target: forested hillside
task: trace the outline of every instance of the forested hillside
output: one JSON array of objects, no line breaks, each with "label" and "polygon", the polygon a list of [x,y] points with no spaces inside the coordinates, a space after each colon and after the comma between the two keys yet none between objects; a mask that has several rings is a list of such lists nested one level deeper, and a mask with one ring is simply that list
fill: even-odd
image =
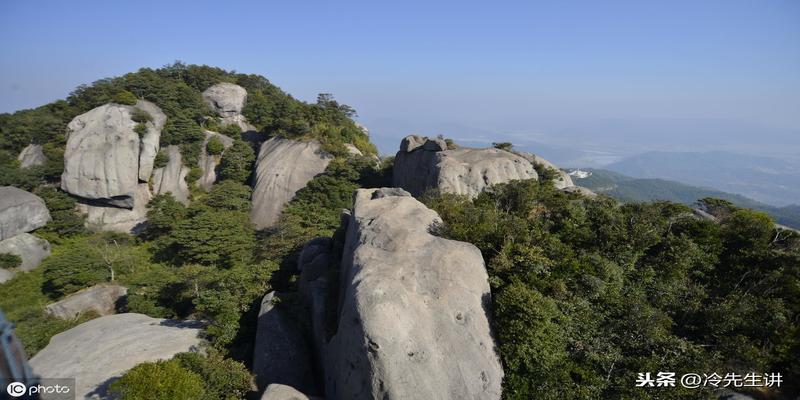
[{"label": "forested hillside", "polygon": [[[627,204],[573,186],[569,177],[535,154],[515,151],[509,142],[485,150],[460,147],[450,139],[411,135],[402,140],[397,158],[379,159],[365,129],[354,123],[355,110],[322,93],[314,104],[296,100],[260,76],[235,73],[212,67],[180,64],[148,69],[78,87],[68,98],[35,109],[0,115],[0,185],[24,189],[50,216],[0,243],[25,235],[48,241],[40,265],[24,269],[19,255],[1,253],[0,268],[11,275],[0,286],[0,308],[13,323],[29,357],[47,352],[55,335],[111,316],[98,314],[142,313],[176,329],[187,321],[201,328],[204,352],[179,352],[126,368],[107,390],[123,399],[257,399],[273,384],[293,385],[304,394],[360,398],[413,398],[409,393],[488,399],[695,399],[716,397],[711,389],[635,387],[638,372],[720,373],[781,372],[784,385],[749,393],[765,399],[795,398],[800,392],[800,234],[777,228],[768,214],[709,199],[705,204],[715,218],[699,218],[689,207],[671,201],[639,202],[663,195],[654,191],[640,197],[619,192]],[[122,115],[120,129],[97,128],[105,146],[115,147],[129,128],[133,165],[141,167],[147,135],[156,129],[157,115],[143,111],[143,100],[153,103],[166,116],[152,172],[132,179],[147,192],[144,221],[122,231],[86,219],[136,211],[138,196],[87,197],[64,190],[65,153],[89,153],[81,144],[67,146],[87,126],[86,115]],[[54,303],[117,285],[127,290],[106,309],[81,310],[65,318],[52,311]],[[207,90],[226,82],[245,89],[241,114],[224,115],[225,106],[208,100]],[[258,229],[253,221],[255,204],[278,191],[288,201],[277,205],[277,218]],[[38,146],[42,152],[31,165],[19,153]],[[284,186],[308,174],[295,191]],[[617,189],[628,181],[609,177]],[[166,185],[170,171],[181,181]],[[85,175],[80,178],[93,184],[97,177]],[[600,180],[592,189],[603,192]]]}]

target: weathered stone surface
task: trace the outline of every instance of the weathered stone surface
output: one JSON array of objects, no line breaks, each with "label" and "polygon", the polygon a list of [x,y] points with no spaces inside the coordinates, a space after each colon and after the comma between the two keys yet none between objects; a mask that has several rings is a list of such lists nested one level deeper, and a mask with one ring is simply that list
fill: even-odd
[{"label": "weathered stone surface", "polygon": [[152,197],[147,183],[140,183],[136,188],[133,195],[134,208],[130,209],[111,207],[80,202],[77,206],[78,210],[87,215],[86,226],[94,230],[130,233],[137,233],[143,226],[143,224],[146,220],[147,204]]},{"label": "weathered stone surface", "polygon": [[251,213],[251,220],[258,229],[270,227],[277,221],[285,204],[292,199],[297,191],[304,187],[315,176],[324,172],[332,157],[321,150],[321,145],[316,141],[298,141],[277,137],[269,140],[262,144],[256,164],[255,182],[252,197],[253,207]]},{"label": "weathered stone surface", "polygon": [[0,241],[22,233],[29,232],[43,226],[52,219],[43,200],[39,197],[29,192],[10,186],[2,186],[0,189]]},{"label": "weathered stone surface", "polygon": [[473,245],[437,237],[429,233],[430,226],[441,221],[437,214],[412,197],[399,195],[375,196],[380,189],[361,189],[356,192],[353,214],[348,223],[340,276],[338,330],[328,344],[326,371],[326,397],[344,399],[500,399],[503,372],[490,331],[487,313],[490,301],[488,278],[480,251]]},{"label": "weathered stone surface", "polygon": [[165,167],[154,170],[152,182],[154,194],[160,194],[171,193],[176,200],[186,205],[189,203],[189,189],[185,179],[190,169],[182,164],[182,158],[179,147],[175,145],[171,145],[166,148],[169,157],[169,161]]},{"label": "weathered stone surface", "polygon": [[267,387],[260,400],[321,400],[321,398],[312,396],[310,397],[295,389],[289,386],[278,384],[272,384]]},{"label": "weathered stone surface", "polygon": [[46,156],[44,155],[42,146],[35,144],[28,144],[20,153],[18,157],[18,161],[20,162],[20,168],[29,168],[35,166],[43,165],[47,160]]},{"label": "weathered stone surface", "polygon": [[247,122],[245,118],[241,113],[247,98],[247,92],[243,87],[230,83],[220,83],[210,87],[203,92],[203,98],[209,105],[221,118],[224,125],[238,125],[242,131],[253,131],[256,129]]},{"label": "weathered stone surface", "polygon": [[43,239],[27,233],[21,233],[10,238],[0,241],[0,254],[13,254],[19,256],[22,260],[21,265],[13,271],[7,271],[6,279],[0,276],[0,283],[11,278],[16,271],[29,271],[39,266],[43,260],[50,255],[51,248],[49,243]]},{"label": "weathered stone surface", "polygon": [[205,139],[203,145],[203,150],[200,155],[198,161],[198,167],[203,171],[203,175],[199,179],[197,183],[201,187],[207,190],[209,190],[216,181],[217,177],[217,169],[222,159],[222,155],[211,155],[207,153],[206,148],[208,141],[213,137],[219,138],[226,150],[233,145],[233,139],[227,136],[211,131],[204,131]]},{"label": "weathered stone surface", "polygon": [[574,186],[571,176],[567,172],[563,171],[547,160],[537,155],[526,152],[516,151],[515,153],[519,155],[535,165],[539,164],[552,169],[558,173],[558,178],[554,180],[554,185],[556,189],[562,189]]},{"label": "weathered stone surface", "polygon": [[538,176],[532,164],[522,157],[504,150],[492,148],[483,149],[461,148],[446,151],[447,146],[443,139],[427,139],[420,145],[421,138],[417,136],[410,136],[403,139],[400,151],[396,154],[393,171],[394,186],[401,187],[416,196],[423,194],[427,189],[475,197],[488,186],[513,180],[537,179]]},{"label": "weathered stone surface", "polygon": [[271,292],[263,298],[258,318],[257,331],[254,350],[253,369],[259,389],[263,389],[274,383],[289,385],[305,392],[315,393],[314,375],[311,366],[311,356],[301,330],[287,313],[275,304],[275,292]]},{"label": "weathered stone surface", "polygon": [[104,399],[108,385],[121,376],[129,369],[141,363],[172,358],[176,353],[194,350],[201,344],[199,323],[152,318],[141,314],[126,313],[101,317],[84,323],[54,336],[48,345],[33,357],[30,362],[34,372],[40,376],[51,378],[75,378],[77,386],[76,391],[76,399],[88,398],[95,394]]},{"label": "weathered stone surface", "polygon": [[320,371],[324,370],[325,352],[327,341],[327,332],[326,321],[328,302],[329,282],[331,269],[331,248],[332,242],[330,238],[320,238],[313,239],[305,244],[299,256],[297,264],[300,271],[300,276],[298,282],[298,292],[305,308],[308,312],[308,318],[310,329],[311,346],[313,350],[313,360],[316,370]]},{"label": "weathered stone surface", "polygon": [[63,319],[72,319],[86,312],[93,311],[100,315],[107,315],[114,314],[118,303],[122,297],[127,296],[127,288],[116,284],[99,284],[72,294],[63,299],[45,306],[45,312],[53,316]]},{"label": "weathered stone surface", "polygon": [[[166,118],[155,105],[144,101],[139,101],[136,106],[109,104],[98,107],[76,117],[68,125],[68,135],[64,158],[65,166],[61,179],[61,188],[74,195],[100,203],[126,208],[133,208],[135,192],[139,181],[149,180],[153,162],[159,146],[160,133]],[[149,113],[154,120],[146,123],[147,130],[141,139],[134,129],[136,124],[131,118],[132,112],[137,107]]]}]

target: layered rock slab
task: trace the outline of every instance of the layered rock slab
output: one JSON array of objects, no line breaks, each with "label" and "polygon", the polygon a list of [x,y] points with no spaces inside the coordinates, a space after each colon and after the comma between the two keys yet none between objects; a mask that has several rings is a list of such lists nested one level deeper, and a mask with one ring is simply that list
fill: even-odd
[{"label": "layered rock slab", "polygon": [[34,194],[11,186],[2,186],[0,189],[0,240],[4,240],[19,234],[29,232],[45,225],[51,220],[50,214],[43,200]]},{"label": "layered rock slab", "polygon": [[76,399],[90,398],[94,394],[104,398],[109,384],[120,377],[129,369],[141,363],[173,358],[176,353],[196,350],[202,342],[199,336],[200,326],[196,323],[153,318],[140,314],[127,313],[107,316],[91,320],[54,336],[46,347],[39,352],[30,360],[30,364],[36,374],[49,378],[76,378]]},{"label": "layered rock slab", "polygon": [[500,399],[503,372],[491,334],[488,315],[490,292],[487,274],[480,251],[473,245],[437,237],[429,233],[430,228],[441,221],[436,213],[402,191],[381,189],[361,189],[356,192],[353,212],[348,223],[341,268],[339,317],[337,331],[328,344],[326,366],[326,398],[369,399],[381,398],[404,399]]},{"label": "layered rock slab", "polygon": [[395,157],[393,172],[393,182],[395,186],[405,189],[415,196],[419,196],[429,190],[475,197],[486,188],[492,185],[516,180],[539,179],[532,163],[518,155],[504,150],[493,148],[479,149],[467,148],[447,149],[447,145],[443,139],[431,139],[413,135],[403,139],[400,150]]},{"label": "layered rock slab", "polygon": [[270,227],[276,223],[286,203],[315,176],[324,172],[333,157],[322,151],[320,143],[316,141],[300,141],[277,137],[265,142],[261,145],[257,160],[252,201],[251,222],[259,229]]}]

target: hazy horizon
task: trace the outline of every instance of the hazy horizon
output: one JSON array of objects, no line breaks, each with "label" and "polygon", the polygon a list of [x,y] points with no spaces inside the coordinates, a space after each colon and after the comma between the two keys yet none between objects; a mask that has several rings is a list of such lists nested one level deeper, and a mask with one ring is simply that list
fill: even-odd
[{"label": "hazy horizon", "polygon": [[75,3],[7,1],[0,5],[0,52],[0,113],[35,107],[66,96],[75,86],[137,70],[141,67],[159,67],[177,60],[263,75],[300,100],[313,101],[319,92],[332,92],[338,100],[354,107],[383,154],[394,153],[401,137],[411,133],[443,134],[467,145],[509,140],[522,147],[538,146],[598,155],[590,164],[649,151],[725,151],[786,157],[800,153],[800,3],[791,1],[749,2],[745,1],[677,2],[658,4],[624,1],[598,3],[560,2],[485,4],[406,2],[392,5],[366,2],[283,4],[236,2],[224,5],[201,2],[114,4],[95,1]]}]

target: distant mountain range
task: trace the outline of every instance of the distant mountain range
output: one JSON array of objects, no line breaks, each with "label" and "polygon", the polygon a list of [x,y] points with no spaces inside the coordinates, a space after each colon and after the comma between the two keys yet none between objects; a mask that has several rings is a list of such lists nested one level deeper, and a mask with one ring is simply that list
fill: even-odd
[{"label": "distant mountain range", "polygon": [[791,205],[783,207],[775,207],[738,194],[734,194],[710,188],[690,185],[670,180],[645,178],[636,178],[612,171],[600,169],[567,169],[575,184],[612,197],[624,202],[637,202],[659,200],[667,200],[690,205],[703,198],[710,197],[727,200],[738,206],[767,212],[780,224],[795,228],[800,230],[800,205]]},{"label": "distant mountain range", "polygon": [[781,207],[800,203],[800,159],[782,158],[746,155],[718,151],[708,152],[650,152],[628,157],[602,168],[637,178],[658,178],[678,181],[693,185],[712,188],[725,192],[736,193],[769,205]]}]

